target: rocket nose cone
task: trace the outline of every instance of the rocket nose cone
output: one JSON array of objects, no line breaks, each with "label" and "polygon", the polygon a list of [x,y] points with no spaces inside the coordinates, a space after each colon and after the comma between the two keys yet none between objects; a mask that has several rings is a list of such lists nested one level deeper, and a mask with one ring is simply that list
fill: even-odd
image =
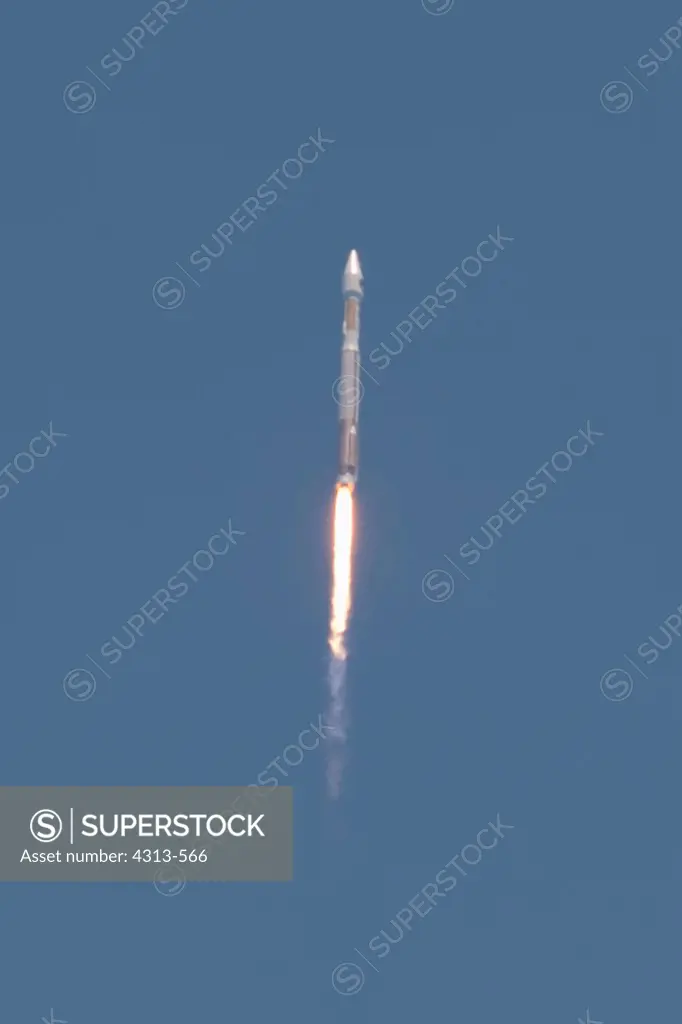
[{"label": "rocket nose cone", "polygon": [[359,258],[357,251],[354,248],[349,254],[345,268],[345,273],[354,276],[361,276],[362,274]]}]

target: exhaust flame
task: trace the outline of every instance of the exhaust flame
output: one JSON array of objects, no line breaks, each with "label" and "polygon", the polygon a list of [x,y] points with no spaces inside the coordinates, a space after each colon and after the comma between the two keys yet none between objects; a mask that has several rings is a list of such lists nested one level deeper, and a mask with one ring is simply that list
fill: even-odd
[{"label": "exhaust flame", "polygon": [[330,793],[334,797],[339,796],[343,761],[343,745],[346,734],[345,682],[347,653],[345,641],[352,605],[352,564],[354,517],[352,486],[337,485],[334,508],[331,613],[328,645],[332,656],[329,675],[330,703],[328,722],[332,731],[328,776]]},{"label": "exhaust flame", "polygon": [[353,495],[351,487],[339,485],[336,490],[333,532],[333,573],[329,643],[334,659],[345,660],[347,656],[344,640],[351,610],[352,571],[353,517]]}]

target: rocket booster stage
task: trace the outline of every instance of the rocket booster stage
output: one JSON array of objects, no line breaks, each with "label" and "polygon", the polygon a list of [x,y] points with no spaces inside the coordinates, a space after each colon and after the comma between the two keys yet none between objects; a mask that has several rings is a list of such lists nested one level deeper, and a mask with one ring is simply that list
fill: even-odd
[{"label": "rocket booster stage", "polygon": [[341,356],[341,387],[339,404],[340,414],[340,451],[339,482],[354,486],[358,473],[358,429],[360,394],[360,355],[359,346],[360,324],[360,308],[363,296],[362,271],[356,250],[351,250],[343,274],[344,317]]}]

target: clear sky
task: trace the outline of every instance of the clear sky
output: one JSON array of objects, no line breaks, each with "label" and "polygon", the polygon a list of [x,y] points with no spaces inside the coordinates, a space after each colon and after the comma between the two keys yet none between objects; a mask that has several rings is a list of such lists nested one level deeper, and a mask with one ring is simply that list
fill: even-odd
[{"label": "clear sky", "polygon": [[[295,790],[295,882],[191,886],[169,899],[149,885],[0,885],[4,943],[0,1018],[33,1024],[50,1015],[69,1024],[207,1024],[214,1021],[516,1021],[621,1024],[670,1019],[678,1005],[682,641],[671,631],[682,596],[680,572],[680,96],[682,52],[659,41],[682,14],[674,4],[504,2],[380,0],[157,3],[132,0],[102,3],[13,4],[3,13],[3,377],[0,442],[2,542],[2,778],[6,784],[249,784],[324,711],[329,578],[329,514],[337,460],[337,378],[342,314],[341,275],[348,250],[358,248],[366,277],[361,341],[367,361],[361,412],[358,555],[350,669],[351,733],[344,796],[334,809],[325,797],[323,749],[288,770]],[[229,521],[243,536],[103,675],[89,700],[69,699],[61,680],[118,635],[126,621]],[[512,828],[439,899],[423,898],[400,942],[369,945],[393,920],[496,817]],[[50,428],[60,434],[32,467],[19,453]],[[419,303],[455,290],[429,317]],[[300,176],[293,160],[312,135]]]}]

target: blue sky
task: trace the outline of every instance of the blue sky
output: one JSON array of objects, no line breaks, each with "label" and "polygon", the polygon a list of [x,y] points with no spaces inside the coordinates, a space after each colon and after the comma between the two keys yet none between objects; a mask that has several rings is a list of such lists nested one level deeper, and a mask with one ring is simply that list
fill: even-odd
[{"label": "blue sky", "polygon": [[[668,3],[576,5],[428,0],[156,4],[125,0],[106,6],[74,2],[16,6],[4,14],[4,383],[0,430],[2,515],[3,777],[7,785],[233,785],[250,783],[324,711],[331,497],[336,473],[341,276],[348,250],[359,249],[365,276],[361,345],[367,357],[412,320],[411,340],[383,367],[367,360],[362,407],[355,608],[350,645],[351,729],[344,798],[328,806],[321,747],[290,771],[295,803],[295,881],[285,884],[194,885],[167,899],[150,885],[6,885],[0,888],[5,944],[1,1017],[36,1024],[51,1013],[70,1024],[175,1024],[224,1020],[530,1020],[626,1024],[668,1017],[675,1005],[681,835],[677,817],[682,643],[672,629],[681,600],[679,515],[679,116],[682,57],[673,28],[682,12]],[[69,700],[63,685],[215,533],[229,524],[244,535],[117,663],[87,701]],[[512,828],[379,958],[369,945],[393,920],[497,815]],[[455,271],[463,283],[426,324],[423,303]],[[64,433],[33,466],[19,456],[37,435]],[[299,174],[291,161],[309,138],[325,139]],[[599,434],[582,455],[556,456],[589,429]],[[499,233],[512,240],[477,264],[477,248]],[[654,638],[662,647],[651,664],[637,649]],[[475,537],[480,558],[460,554]],[[518,511],[519,490],[536,496]]]}]

